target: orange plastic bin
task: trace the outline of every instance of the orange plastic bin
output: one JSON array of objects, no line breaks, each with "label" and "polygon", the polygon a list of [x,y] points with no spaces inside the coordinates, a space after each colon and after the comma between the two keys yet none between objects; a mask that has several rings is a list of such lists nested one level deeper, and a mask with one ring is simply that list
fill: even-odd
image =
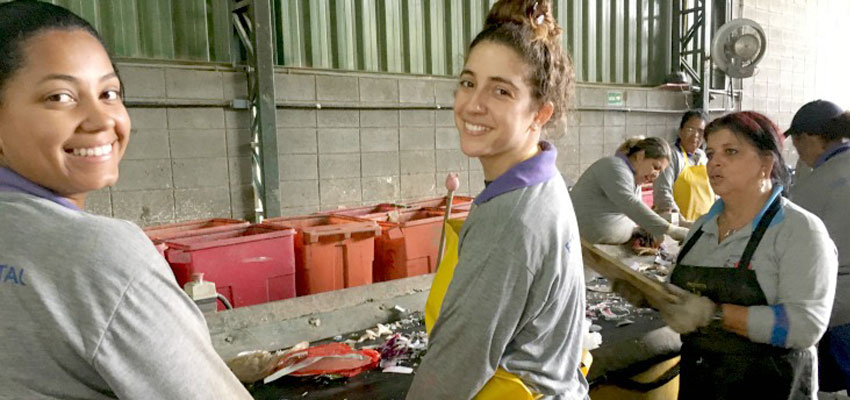
[{"label": "orange plastic bin", "polygon": [[[448,199],[448,196],[432,198],[404,203],[406,206],[414,208],[435,208],[445,210]],[[474,199],[473,197],[455,195],[452,199],[452,210],[454,215],[454,211],[469,211],[473,203]]]},{"label": "orange plastic bin", "polygon": [[211,233],[167,241],[166,259],[171,266],[178,284],[182,287],[190,280],[193,273],[198,272],[204,273],[204,280],[215,282],[217,292],[227,297],[235,308],[295,297],[295,261],[293,241],[295,230],[272,226],[252,225]]},{"label": "orange plastic bin", "polygon": [[387,203],[379,203],[381,204],[373,205],[341,209],[323,211],[313,214],[316,215],[335,215],[356,216],[360,216],[384,212],[406,209],[407,205]]},{"label": "orange plastic bin", "polygon": [[143,230],[152,241],[163,256],[166,246],[164,241],[182,238],[223,231],[250,225],[249,222],[241,220],[220,218],[206,219],[189,221],[148,227]]},{"label": "orange plastic bin", "polygon": [[[437,255],[444,212],[434,209],[413,209],[399,212],[396,220],[389,221],[388,213],[373,214],[361,218],[377,221],[382,229],[380,237],[376,241],[375,260],[373,274],[375,281],[383,281],[415,276],[435,272]],[[466,218],[468,212],[452,212],[452,218]]]},{"label": "orange plastic bin", "polygon": [[296,229],[294,246],[296,265],[296,286],[298,295],[313,294],[373,283],[372,264],[374,256],[375,237],[380,234],[380,227],[373,221],[357,220],[352,217],[329,215],[313,215],[307,216],[273,218],[265,220],[262,224]]}]

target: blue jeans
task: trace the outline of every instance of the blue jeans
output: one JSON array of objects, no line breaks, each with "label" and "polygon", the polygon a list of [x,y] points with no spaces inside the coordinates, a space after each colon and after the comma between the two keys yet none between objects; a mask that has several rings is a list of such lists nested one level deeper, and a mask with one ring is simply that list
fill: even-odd
[{"label": "blue jeans", "polygon": [[[820,362],[819,363],[819,372],[822,390],[830,392],[837,391],[844,389],[850,389],[850,324],[845,324],[828,329],[821,341],[819,351]],[[840,387],[842,383],[844,386]]]}]

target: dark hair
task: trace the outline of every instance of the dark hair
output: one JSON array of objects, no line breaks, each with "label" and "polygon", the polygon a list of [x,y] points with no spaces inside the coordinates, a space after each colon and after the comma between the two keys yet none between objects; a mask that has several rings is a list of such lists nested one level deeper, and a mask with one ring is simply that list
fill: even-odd
[{"label": "dark hair", "polygon": [[468,54],[478,44],[484,42],[493,42],[505,45],[513,49],[531,69],[526,80],[531,89],[533,98],[542,103],[551,102],[554,107],[554,112],[547,126],[552,126],[565,120],[569,107],[574,82],[572,65],[561,45],[561,30],[552,16],[552,7],[551,0],[499,0],[491,9],[485,21],[484,29],[470,42]]},{"label": "dark hair", "polygon": [[86,21],[67,9],[44,2],[32,0],[17,0],[8,3],[0,4],[0,56],[0,93],[1,95],[8,79],[13,75],[23,66],[24,50],[23,46],[25,41],[40,33],[53,29],[68,30],[81,29],[92,35],[102,44],[105,44],[97,31]]},{"label": "dark hair", "polygon": [[782,154],[784,142],[784,136],[770,119],[762,114],[752,111],[744,111],[732,113],[717,119],[708,124],[705,130],[706,141],[710,135],[722,129],[728,129],[739,137],[743,138],[763,155],[771,155],[774,161],[771,176],[772,183],[784,186],[783,194],[787,194],[791,176]]},{"label": "dark hair", "polygon": [[832,142],[847,138],[850,138],[850,111],[845,111],[845,112],[833,118],[825,124],[823,132],[821,136],[826,142]]},{"label": "dark hair", "polygon": [[652,159],[665,159],[669,160],[671,152],[668,144],[664,139],[657,137],[653,137],[645,138],[641,136],[637,136],[626,139],[618,148],[617,152],[622,154],[628,157],[640,151],[644,151],[644,157]]},{"label": "dark hair", "polygon": [[685,112],[682,116],[680,123],[679,129],[683,128],[687,122],[694,118],[698,117],[703,121],[707,121],[708,117],[704,111],[700,109],[690,110]]}]

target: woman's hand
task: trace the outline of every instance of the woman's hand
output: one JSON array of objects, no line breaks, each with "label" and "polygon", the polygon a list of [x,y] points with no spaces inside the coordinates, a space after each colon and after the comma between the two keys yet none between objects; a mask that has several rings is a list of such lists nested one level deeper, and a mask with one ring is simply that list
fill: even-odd
[{"label": "woman's hand", "polygon": [[714,314],[717,309],[717,305],[706,297],[693,294],[674,285],[666,285],[669,290],[678,297],[678,301],[674,303],[667,302],[656,305],[665,321],[673,330],[681,334],[687,334],[710,324]]}]

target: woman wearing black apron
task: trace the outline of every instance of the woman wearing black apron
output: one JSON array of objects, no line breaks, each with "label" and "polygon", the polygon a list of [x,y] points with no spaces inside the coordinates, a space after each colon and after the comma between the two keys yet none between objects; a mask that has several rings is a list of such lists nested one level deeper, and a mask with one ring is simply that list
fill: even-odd
[{"label": "woman wearing black apron", "polygon": [[834,296],[837,259],[835,248],[821,220],[781,196],[788,173],[781,155],[781,138],[774,124],[760,113],[738,112],[713,121],[706,129],[709,178],[713,189],[721,198],[694,226],[682,248],[668,286],[680,299],[675,303],[650,302],[659,310],[670,327],[682,334],[680,399],[815,399],[817,394],[815,344],[825,332]]}]

